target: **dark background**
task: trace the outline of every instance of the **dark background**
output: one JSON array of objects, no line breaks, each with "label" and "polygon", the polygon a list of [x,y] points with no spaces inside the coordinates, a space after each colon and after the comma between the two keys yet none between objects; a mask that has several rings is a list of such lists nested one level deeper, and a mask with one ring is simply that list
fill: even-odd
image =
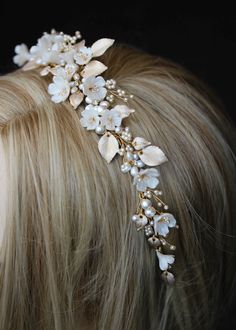
[{"label": "dark background", "polygon": [[15,68],[12,62],[15,45],[23,42],[30,46],[34,45],[44,31],[50,32],[51,28],[71,34],[78,30],[80,30],[88,45],[102,37],[114,38],[118,42],[129,43],[149,52],[175,61],[186,67],[211,86],[225,104],[225,110],[232,120],[236,122],[235,100],[236,54],[236,16],[234,9],[224,6],[223,8],[214,6],[207,10],[206,5],[201,8],[187,8],[179,3],[175,9],[170,1],[166,6],[157,1],[128,2],[114,1],[106,2],[99,0],[94,3],[84,0],[84,2],[68,2],[55,3],[31,2],[30,4],[10,2],[0,5],[1,48],[0,53],[0,74],[7,73]]},{"label": "dark background", "polygon": [[[14,46],[23,42],[30,46],[34,45],[44,31],[50,32],[51,28],[73,35],[76,30],[80,30],[88,45],[100,38],[105,37],[114,38],[118,42],[123,42],[134,45],[146,51],[175,61],[187,68],[207,83],[223,101],[227,115],[236,123],[235,97],[236,91],[236,18],[235,10],[224,5],[218,8],[216,3],[207,10],[206,3],[200,9],[191,4],[192,8],[188,8],[180,3],[174,8],[173,3],[169,2],[164,6],[160,1],[150,1],[134,2],[112,1],[106,2],[97,0],[95,5],[92,1],[85,0],[76,2],[68,1],[54,3],[32,2],[28,4],[22,2],[18,3],[8,2],[0,5],[0,22],[1,38],[0,61],[0,73],[4,74],[16,68],[11,60],[14,54]],[[231,315],[227,316],[222,321],[222,329],[236,329],[236,319],[233,315],[234,307],[232,306]]]}]

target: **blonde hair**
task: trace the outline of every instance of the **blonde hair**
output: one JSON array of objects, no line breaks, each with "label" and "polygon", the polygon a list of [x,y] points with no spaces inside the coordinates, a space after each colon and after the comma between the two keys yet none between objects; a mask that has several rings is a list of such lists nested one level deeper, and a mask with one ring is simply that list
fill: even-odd
[{"label": "blonde hair", "polygon": [[212,91],[190,73],[171,61],[150,55],[127,46],[118,45],[111,48],[101,59],[108,67],[104,77],[115,79],[120,87],[135,95],[130,107],[137,109],[133,116],[123,120],[135,136],[142,136],[161,148],[170,160],[159,167],[163,198],[176,218],[180,227],[169,235],[169,241],[176,245],[176,260],[173,270],[176,275],[175,286],[166,286],[161,280],[156,254],[149,248],[144,232],[138,232],[130,219],[136,208],[137,199],[130,175],[123,174],[120,169],[122,158],[118,156],[108,165],[100,155],[97,147],[98,135],[82,127],[79,121],[82,106],[76,112],[68,102],[54,104],[47,92],[49,78],[41,77],[37,69],[26,72],[18,70],[0,78],[0,135],[3,143],[7,167],[7,202],[6,227],[2,248],[0,310],[0,329],[114,329],[119,330],[158,329],[213,329],[232,301],[235,288],[235,208],[236,202],[235,185],[236,181],[235,160],[235,131],[221,104]]}]

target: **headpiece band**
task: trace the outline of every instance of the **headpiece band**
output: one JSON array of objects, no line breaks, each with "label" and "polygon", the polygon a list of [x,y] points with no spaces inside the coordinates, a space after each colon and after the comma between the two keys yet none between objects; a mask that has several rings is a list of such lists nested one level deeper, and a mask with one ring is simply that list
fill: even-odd
[{"label": "headpiece band", "polygon": [[[129,127],[121,126],[122,120],[136,111],[126,105],[133,97],[124,90],[117,88],[115,79],[104,80],[101,74],[108,68],[96,58],[103,54],[114,43],[113,39],[104,38],[97,41],[90,47],[85,46],[85,40],[77,41],[82,38],[78,31],[72,36],[52,30],[50,34],[45,32],[36,45],[32,46],[29,51],[25,44],[17,45],[15,49],[16,54],[13,59],[15,64],[22,66],[22,70],[30,70],[39,67],[43,68],[40,73],[43,77],[50,74],[53,82],[49,84],[48,91],[53,102],[58,103],[68,100],[75,110],[83,101],[85,105],[85,110],[81,112],[80,123],[88,130],[93,130],[101,136],[98,142],[98,150],[102,156],[109,164],[117,153],[124,158],[120,169],[124,173],[130,173],[133,178],[133,184],[136,188],[138,200],[136,213],[130,217],[138,231],[143,230],[151,247],[155,250],[162,273],[161,277],[170,284],[175,281],[174,276],[169,270],[176,259],[174,255],[166,253],[166,249],[172,251],[177,248],[165,240],[170,228],[178,228],[176,220],[172,214],[167,212],[168,207],[161,198],[162,191],[157,189],[160,174],[156,166],[168,161],[167,157],[159,147],[153,145],[143,137],[133,137]],[[157,209],[152,205],[154,200],[157,204]],[[120,99],[124,104],[116,104]]]}]

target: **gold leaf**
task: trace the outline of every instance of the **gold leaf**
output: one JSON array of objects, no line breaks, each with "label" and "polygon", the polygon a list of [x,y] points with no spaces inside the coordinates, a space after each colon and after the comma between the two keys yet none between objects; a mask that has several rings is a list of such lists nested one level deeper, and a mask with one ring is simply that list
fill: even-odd
[{"label": "gold leaf", "polygon": [[154,166],[159,165],[167,161],[168,161],[168,159],[160,148],[156,146],[149,146],[145,148],[138,152],[140,158],[143,162],[144,163],[149,166]]},{"label": "gold leaf", "polygon": [[80,105],[83,100],[84,96],[84,94],[80,92],[78,92],[71,94],[71,95],[69,99],[71,104],[74,108],[75,109]]},{"label": "gold leaf", "polygon": [[104,38],[97,40],[92,46],[93,57],[97,57],[102,55],[114,42],[114,39]]},{"label": "gold leaf", "polygon": [[81,76],[85,78],[88,78],[90,76],[96,76],[100,74],[106,70],[107,70],[107,65],[106,67],[103,63],[99,62],[101,61],[93,60],[86,65],[81,73]]},{"label": "gold leaf", "polygon": [[111,161],[119,150],[119,144],[117,140],[110,132],[106,132],[100,139],[98,143],[98,147],[99,151],[102,156],[109,164]]}]

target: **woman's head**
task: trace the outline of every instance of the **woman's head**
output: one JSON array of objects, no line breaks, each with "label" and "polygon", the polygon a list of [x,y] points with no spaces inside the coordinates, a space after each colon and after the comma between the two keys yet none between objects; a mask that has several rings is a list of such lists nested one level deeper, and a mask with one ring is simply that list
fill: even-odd
[{"label": "woman's head", "polygon": [[229,293],[234,284],[235,263],[231,263],[232,253],[235,249],[235,226],[233,220],[235,213],[235,146],[233,142],[233,130],[229,121],[219,110],[222,106],[206,88],[203,84],[182,68],[172,62],[146,54],[126,46],[114,46],[103,56],[102,61],[108,68],[104,76],[108,78],[114,78],[119,86],[135,96],[131,103],[136,115],[123,119],[135,136],[143,136],[163,150],[169,161],[159,169],[161,174],[160,185],[164,199],[181,227],[170,235],[170,241],[177,246],[175,266],[176,284],[169,288],[160,280],[157,256],[147,246],[146,238],[136,230],[129,218],[136,208],[137,199],[131,178],[120,171],[121,160],[118,156],[108,165],[98,152],[98,138],[97,133],[85,130],[79,121],[82,105],[76,112],[68,102],[56,104],[51,101],[47,91],[48,78],[40,76],[38,69],[25,72],[19,70],[0,78],[0,118],[1,164],[5,166],[0,174],[4,181],[1,192],[6,199],[1,201],[2,226],[1,267],[0,328],[72,329],[83,328],[94,329],[192,329],[209,328],[220,311],[220,301],[226,304],[230,298]]}]

